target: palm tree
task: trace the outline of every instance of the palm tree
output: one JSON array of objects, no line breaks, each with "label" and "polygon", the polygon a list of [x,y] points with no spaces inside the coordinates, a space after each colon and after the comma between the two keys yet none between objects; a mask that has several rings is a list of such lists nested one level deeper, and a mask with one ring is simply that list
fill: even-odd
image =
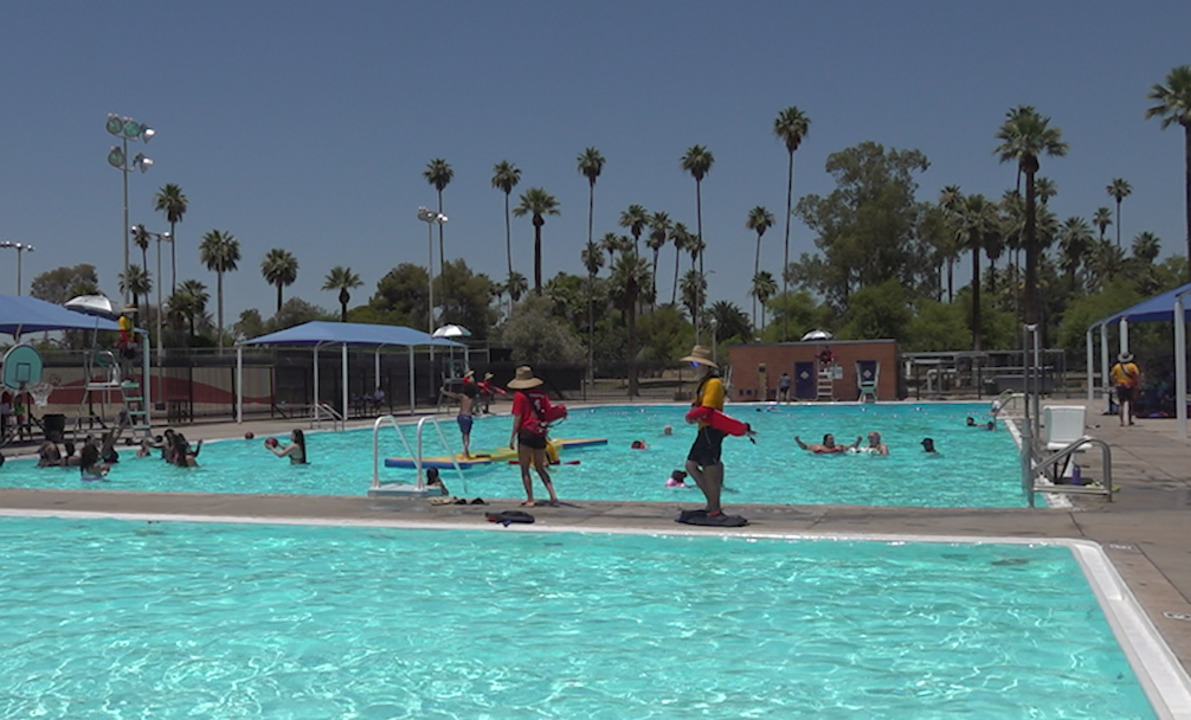
[{"label": "palm tree", "polygon": [[119,288],[122,294],[126,292],[132,296],[133,306],[139,308],[138,298],[143,297],[147,298],[153,287],[150,275],[143,267],[133,264],[128,267],[127,277],[124,273],[119,273]]},{"label": "palm tree", "polygon": [[973,349],[978,352],[982,349],[981,344],[982,327],[980,286],[981,280],[980,257],[985,251],[986,245],[1000,233],[1000,222],[996,207],[980,194],[966,196],[959,211],[959,232],[962,246],[972,252],[972,294],[971,327],[973,335]]},{"label": "palm tree", "polygon": [[195,319],[206,312],[206,305],[209,300],[209,295],[204,284],[200,281],[193,279],[183,281],[172,295],[168,303],[171,313],[188,321],[189,329],[189,337],[195,337]]},{"label": "palm tree", "polygon": [[676,222],[672,228],[670,238],[675,248],[675,261],[671,305],[677,303],[677,293],[679,274],[679,263],[682,252],[684,252],[693,238],[684,223]]},{"label": "palm tree", "polygon": [[542,188],[531,188],[520,196],[520,205],[513,210],[513,214],[519,217],[531,214],[535,233],[534,250],[534,293],[540,296],[542,284],[541,279],[541,228],[545,223],[544,215],[560,215],[559,204],[556,198],[548,193]]},{"label": "palm tree", "polygon": [[606,232],[599,243],[601,250],[609,253],[609,265],[615,260],[615,254],[620,248],[621,236],[611,232]]},{"label": "palm tree", "polygon": [[[756,206],[749,211],[746,222],[746,228],[757,233],[754,268],[754,289],[756,285],[756,278],[760,270],[759,263],[762,237],[769,227],[773,225],[775,220],[774,216],[764,206]],[[757,297],[754,293],[752,322],[756,325],[757,319]]]},{"label": "palm tree", "polygon": [[189,202],[181,188],[175,184],[165,184],[157,193],[154,198],[155,210],[165,213],[167,220],[170,224],[171,246],[171,294],[177,291],[176,274],[176,224],[182,221],[187,210]]},{"label": "palm tree", "polygon": [[514,270],[509,276],[505,284],[505,291],[509,294],[511,305],[519,302],[521,298],[528,290],[528,282],[524,275]]},{"label": "palm tree", "polygon": [[1132,190],[1130,183],[1123,179],[1119,178],[1115,178],[1106,188],[1107,193],[1114,198],[1116,205],[1116,220],[1117,233],[1116,243],[1119,248],[1121,244],[1121,233],[1120,212],[1122,200],[1131,194]]},{"label": "palm tree", "polygon": [[1102,206],[1097,209],[1093,217],[1093,224],[1099,228],[1099,240],[1103,241],[1107,227],[1113,224],[1111,209]]},{"label": "palm tree", "polygon": [[1107,241],[1098,241],[1090,254],[1091,258],[1091,269],[1094,280],[1094,290],[1103,290],[1123,270],[1125,263],[1124,253],[1122,249]]},{"label": "palm tree", "polygon": [[336,265],[325,277],[321,290],[339,290],[338,300],[341,306],[341,322],[347,322],[348,304],[351,298],[350,290],[363,286],[361,278],[348,267]]},{"label": "palm tree", "polygon": [[594,188],[606,161],[600,152],[594,147],[588,147],[577,158],[577,170],[586,177],[589,183],[589,207],[588,230],[588,242],[590,245],[593,241]]},{"label": "palm tree", "polygon": [[1025,322],[1032,325],[1038,322],[1040,307],[1037,295],[1037,270],[1039,251],[1036,235],[1036,199],[1035,176],[1040,167],[1039,155],[1060,157],[1066,154],[1068,147],[1061,139],[1061,129],[1049,126],[1050,118],[1042,116],[1031,106],[1020,106],[1009,111],[1005,122],[998,130],[996,138],[1002,142],[994,151],[999,157],[1001,162],[1016,161],[1018,170],[1026,176],[1025,232],[1024,237],[1026,253],[1025,284]]},{"label": "palm tree", "polygon": [[1191,279],[1191,65],[1182,65],[1171,70],[1167,76],[1165,85],[1154,84],[1146,98],[1158,103],[1146,110],[1146,118],[1162,117],[1162,129],[1176,123],[1183,127],[1185,144],[1185,196],[1186,238],[1188,258],[1188,279]]},{"label": "palm tree", "polygon": [[[696,191],[697,229],[696,235],[702,246],[699,253],[699,269],[701,276],[704,272],[703,257],[703,250],[705,246],[705,240],[702,233],[701,210],[701,182],[714,164],[714,156],[706,147],[699,145],[689,147],[681,160],[681,168],[687,172],[696,180]],[[699,339],[699,327],[697,315],[693,317],[696,343]]]},{"label": "palm tree", "polygon": [[656,284],[658,260],[660,251],[668,241],[672,228],[672,223],[667,212],[654,212],[650,218],[649,223],[650,231],[647,240],[647,247],[652,250],[651,291],[654,305],[656,306],[657,289]]},{"label": "palm tree", "polygon": [[754,313],[756,304],[759,300],[761,307],[761,322],[758,326],[754,318],[754,324],[759,332],[765,327],[765,304],[773,295],[777,290],[777,284],[772,274],[768,271],[759,271],[754,274],[750,293],[754,299]]},{"label": "palm tree", "polygon": [[1148,264],[1153,262],[1160,255],[1161,243],[1160,237],[1151,232],[1145,231],[1138,234],[1134,239],[1132,245],[1133,256]]},{"label": "palm tree", "polygon": [[601,246],[592,240],[589,240],[581,254],[581,260],[588,274],[588,306],[589,314],[588,369],[588,381],[594,380],[594,279],[604,264],[603,253]]},{"label": "palm tree", "polygon": [[650,286],[651,280],[647,262],[634,252],[621,254],[611,269],[611,285],[619,302],[619,306],[626,314],[626,321],[628,333],[628,393],[631,398],[638,395],[637,360],[638,349],[636,328],[637,305],[641,291]]},{"label": "palm tree", "polygon": [[[787,199],[785,218],[785,234],[782,273],[783,278],[782,295],[786,296],[788,286],[786,269],[789,263],[790,228],[792,211],[792,189],[794,166],[794,155],[808,131],[810,122],[808,117],[797,106],[791,106],[781,111],[775,120],[773,130],[774,134],[784,142],[788,155]],[[788,316],[783,315],[782,332],[781,339],[783,343],[787,338]]]},{"label": "palm tree", "polygon": [[200,259],[208,269],[217,273],[217,347],[221,350],[223,346],[223,277],[226,272],[235,271],[241,258],[239,241],[227,231],[212,230],[203,236],[200,247]]},{"label": "palm tree", "polygon": [[142,268],[148,268],[147,257],[147,253],[150,243],[150,235],[143,224],[138,224],[132,228],[133,242],[142,250]]},{"label": "palm tree", "polygon": [[276,311],[280,312],[283,302],[283,287],[293,284],[296,280],[299,264],[293,254],[284,249],[274,248],[267,253],[261,264],[262,277],[271,285],[277,288]]},{"label": "palm tree", "polygon": [[[443,215],[443,191],[450,183],[453,178],[453,170],[446,160],[441,158],[435,158],[427,164],[426,168],[423,172],[423,177],[437,190],[438,206],[439,215]],[[438,223],[440,252],[440,275],[445,262],[443,222]],[[432,265],[429,269],[431,277],[435,276]]]},{"label": "palm tree", "polygon": [[509,205],[509,198],[512,191],[519,182],[521,171],[508,161],[502,161],[493,167],[493,176],[491,181],[492,187],[499,189],[505,194],[506,246],[508,272],[512,274],[513,268],[511,254],[511,231]]},{"label": "palm tree", "polygon": [[645,227],[649,224],[650,218],[649,212],[642,206],[638,204],[633,204],[620,214],[619,225],[629,229],[634,241],[634,251],[639,253],[639,239]]},{"label": "palm tree", "polygon": [[1038,202],[1044,206],[1048,204],[1049,199],[1057,195],[1058,191],[1057,187],[1057,183],[1050,178],[1044,177],[1037,177],[1035,181],[1035,191]]},{"label": "palm tree", "polygon": [[947,231],[943,233],[938,246],[939,251],[946,265],[947,281],[948,303],[953,303],[954,266],[960,255],[961,249],[958,239],[959,235],[954,226],[958,223],[958,214],[964,198],[959,185],[948,185],[941,190],[939,198],[939,207],[943,209]]},{"label": "palm tree", "polygon": [[1069,294],[1074,294],[1076,289],[1076,274],[1091,246],[1093,240],[1091,227],[1085,219],[1077,216],[1068,218],[1063,224],[1060,234],[1060,266],[1067,273]]},{"label": "palm tree", "polygon": [[680,284],[680,289],[682,297],[682,302],[692,317],[696,317],[697,311],[706,300],[707,283],[703,275],[696,269],[692,268],[685,273]]}]

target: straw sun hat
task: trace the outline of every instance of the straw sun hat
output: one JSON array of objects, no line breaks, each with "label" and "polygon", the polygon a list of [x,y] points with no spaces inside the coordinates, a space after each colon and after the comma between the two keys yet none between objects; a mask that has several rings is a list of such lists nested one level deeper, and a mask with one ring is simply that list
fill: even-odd
[{"label": "straw sun hat", "polygon": [[542,384],[542,380],[538,378],[534,377],[532,370],[529,366],[521,366],[516,369],[515,378],[507,383],[507,387],[514,389],[526,389],[536,387]]},{"label": "straw sun hat", "polygon": [[684,362],[692,362],[707,366],[714,368],[718,368],[717,363],[712,360],[711,352],[705,346],[699,345],[695,345],[692,350],[690,355],[680,358]]},{"label": "straw sun hat", "polygon": [[1120,353],[1118,357],[1118,361],[1122,363],[1127,363],[1133,361],[1133,355],[1130,353],[1124,352],[1126,353]]}]

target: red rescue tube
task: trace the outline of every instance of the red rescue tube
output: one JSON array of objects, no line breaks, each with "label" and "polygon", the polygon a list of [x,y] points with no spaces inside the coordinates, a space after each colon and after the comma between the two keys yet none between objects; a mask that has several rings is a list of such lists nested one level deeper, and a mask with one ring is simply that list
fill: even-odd
[{"label": "red rescue tube", "polygon": [[713,408],[705,406],[698,406],[691,409],[685,416],[688,421],[704,421],[710,426],[733,436],[745,436],[751,429],[748,424],[735,419]]}]

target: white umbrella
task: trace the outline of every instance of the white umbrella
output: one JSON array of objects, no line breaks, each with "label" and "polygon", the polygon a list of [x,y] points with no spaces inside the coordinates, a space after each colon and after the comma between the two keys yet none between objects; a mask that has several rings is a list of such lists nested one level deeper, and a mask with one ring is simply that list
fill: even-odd
[{"label": "white umbrella", "polygon": [[110,318],[118,317],[121,313],[113,304],[111,300],[102,295],[85,295],[75,297],[64,303],[64,307],[80,313]]},{"label": "white umbrella", "polygon": [[822,330],[813,330],[802,336],[801,340],[804,341],[829,340],[833,339],[833,335],[830,332]]},{"label": "white umbrella", "polygon": [[432,333],[432,337],[437,338],[447,338],[470,337],[472,333],[461,325],[453,324],[447,324],[437,329]]}]

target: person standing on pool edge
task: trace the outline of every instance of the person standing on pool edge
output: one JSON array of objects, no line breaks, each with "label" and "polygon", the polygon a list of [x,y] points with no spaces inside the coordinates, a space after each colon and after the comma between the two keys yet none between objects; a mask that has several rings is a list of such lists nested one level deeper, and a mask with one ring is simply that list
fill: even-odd
[{"label": "person standing on pool edge", "polygon": [[566,416],[566,406],[553,406],[544,392],[538,389],[543,381],[535,377],[530,366],[521,366],[516,369],[515,378],[506,385],[510,389],[515,390],[512,409],[513,421],[509,447],[517,449],[521,475],[527,498],[521,505],[535,507],[532,481],[529,472],[530,464],[534,466],[549,495],[551,505],[557,505],[558,501],[547,467],[547,435],[549,422]]},{"label": "person standing on pool edge", "polygon": [[[713,427],[706,421],[700,420],[698,424],[698,432],[689,452],[685,467],[687,473],[695,482],[706,498],[706,514],[710,517],[722,516],[721,495],[723,486],[724,468],[721,459],[722,443],[726,433]],[[700,378],[692,403],[692,407],[706,407],[722,412],[725,400],[725,390],[718,373],[718,366],[711,358],[711,354],[705,346],[695,345],[690,355],[680,359],[696,368]]]}]

